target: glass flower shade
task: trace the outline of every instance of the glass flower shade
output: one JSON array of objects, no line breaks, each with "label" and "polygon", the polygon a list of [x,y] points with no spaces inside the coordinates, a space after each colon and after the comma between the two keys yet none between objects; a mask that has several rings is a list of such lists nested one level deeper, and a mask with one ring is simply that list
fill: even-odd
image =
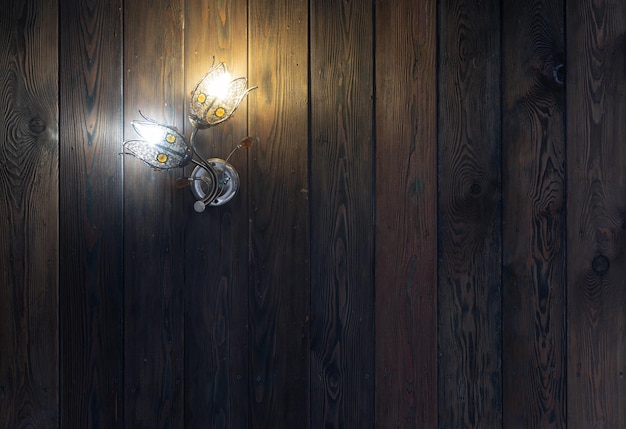
[{"label": "glass flower shade", "polygon": [[154,169],[165,170],[182,167],[189,163],[192,158],[192,150],[183,135],[178,132],[175,128],[155,122],[146,118],[146,121],[133,121],[132,125],[137,133],[143,139],[139,140],[131,140],[124,142],[124,153],[132,155],[140,159]]},{"label": "glass flower shade", "polygon": [[202,129],[217,125],[229,119],[236,110],[245,96],[257,87],[247,88],[247,78],[241,77],[233,80],[232,81],[224,63],[221,62],[216,65],[213,65],[208,72],[197,85],[191,95],[189,119],[194,127]]}]

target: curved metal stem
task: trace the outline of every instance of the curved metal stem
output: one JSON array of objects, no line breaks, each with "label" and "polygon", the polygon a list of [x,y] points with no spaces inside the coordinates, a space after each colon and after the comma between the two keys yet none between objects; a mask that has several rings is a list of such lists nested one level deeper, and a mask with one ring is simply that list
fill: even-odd
[{"label": "curved metal stem", "polygon": [[231,151],[228,155],[225,160],[225,163],[228,163],[229,160],[236,151],[242,147],[241,143],[234,148]]},{"label": "curved metal stem", "polygon": [[213,166],[210,165],[206,160],[198,151],[195,145],[195,137],[198,131],[198,128],[194,127],[189,140],[191,148],[193,153],[199,160],[192,159],[192,162],[197,165],[202,167],[207,173],[214,186],[210,190],[205,197],[201,200],[205,205],[210,204],[210,202],[216,199],[220,192],[219,174],[218,173]]}]

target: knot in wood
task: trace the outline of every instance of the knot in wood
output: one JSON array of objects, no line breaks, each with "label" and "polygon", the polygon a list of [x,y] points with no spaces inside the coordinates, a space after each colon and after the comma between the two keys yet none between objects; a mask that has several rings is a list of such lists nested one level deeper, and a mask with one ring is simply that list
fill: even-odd
[{"label": "knot in wood", "polygon": [[46,129],[46,125],[42,118],[37,117],[32,119],[31,119],[28,126],[30,131],[34,134],[38,135],[42,134],[45,130]]},{"label": "knot in wood", "polygon": [[555,83],[560,86],[564,86],[565,82],[565,64],[559,63],[561,64],[555,64],[552,71],[552,76]]},{"label": "knot in wood", "polygon": [[594,258],[592,262],[592,268],[596,274],[601,275],[605,274],[608,270],[610,266],[610,262],[608,258],[603,255],[599,255],[595,257]]}]

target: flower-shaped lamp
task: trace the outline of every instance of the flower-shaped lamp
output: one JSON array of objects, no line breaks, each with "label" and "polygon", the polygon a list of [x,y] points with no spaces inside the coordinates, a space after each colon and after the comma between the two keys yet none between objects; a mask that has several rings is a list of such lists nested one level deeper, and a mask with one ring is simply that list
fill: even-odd
[{"label": "flower-shaped lamp", "polygon": [[202,129],[217,125],[229,119],[238,107],[245,95],[257,87],[247,88],[247,79],[243,77],[232,80],[223,62],[212,66],[208,72],[197,85],[193,91],[191,97],[189,118],[194,127]]},{"label": "flower-shaped lamp", "polygon": [[174,127],[163,125],[147,118],[145,121],[133,121],[132,125],[138,135],[142,137],[142,140],[129,140],[124,143],[124,148],[126,152],[140,159],[154,169],[167,170],[173,168],[183,167],[189,163],[192,158],[192,151],[183,135],[178,132]]},{"label": "flower-shaped lamp", "polygon": [[226,159],[216,158],[207,159],[199,154],[195,146],[195,137],[199,129],[205,129],[222,123],[231,118],[245,96],[256,87],[247,88],[247,79],[243,76],[232,81],[223,62],[212,66],[208,72],[196,86],[191,96],[189,119],[194,128],[188,140],[174,127],[158,123],[140,113],[144,120],[131,122],[133,127],[141,139],[124,141],[124,154],[134,155],[155,170],[167,170],[184,166],[191,162],[196,165],[190,177],[177,180],[178,185],[191,185],[191,191],[197,200],[193,208],[200,213],[207,206],[215,206],[224,204],[232,199],[239,189],[239,175],[233,166],[227,162],[238,148],[248,148],[255,139],[248,137],[244,138],[238,146],[233,149]]}]

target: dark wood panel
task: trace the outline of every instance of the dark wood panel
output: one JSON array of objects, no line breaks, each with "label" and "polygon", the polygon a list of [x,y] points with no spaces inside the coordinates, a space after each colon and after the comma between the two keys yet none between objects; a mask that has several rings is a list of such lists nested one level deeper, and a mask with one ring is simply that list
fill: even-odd
[{"label": "dark wood panel", "polygon": [[307,226],[308,191],[307,174],[308,125],[307,120],[308,27],[307,1],[257,0],[249,2],[248,38],[249,56],[249,80],[260,88],[249,96],[249,132],[260,138],[260,144],[249,152],[249,193],[250,221],[249,262],[250,290],[249,315],[250,373],[249,377],[250,427],[269,428],[309,428],[309,314],[309,244]]},{"label": "dark wood panel", "polygon": [[92,428],[121,427],[122,386],[123,246],[122,216],[123,212],[121,142],[122,138],[121,115],[122,43],[120,2],[102,2],[93,5],[78,1],[61,2],[60,96],[61,105],[60,126],[60,176],[62,187],[60,199],[60,248],[61,268],[60,272],[61,372],[61,427]]},{"label": "dark wood panel", "polygon": [[[241,149],[230,160],[239,172],[241,187],[239,193],[226,205],[199,213],[192,210],[193,198],[190,192],[185,192],[185,428],[246,428],[248,420],[248,269],[247,153]],[[185,53],[186,91],[188,95],[211,66],[213,55],[216,62],[224,61],[233,77],[247,75],[247,0],[218,1],[212,0],[195,1],[187,0],[185,4]],[[234,116],[227,122],[215,128],[200,132],[196,140],[199,151],[208,157],[225,157],[247,133],[247,100],[244,100]],[[188,134],[192,127],[187,124]]]},{"label": "dark wood panel", "polygon": [[501,282],[500,143],[500,1],[463,1],[441,1],[439,15],[440,56],[439,61],[439,236],[440,248],[438,297],[439,389],[439,428],[497,428],[502,424],[501,325]]},{"label": "dark wood panel", "polygon": [[310,17],[311,27],[310,55],[311,61],[311,131],[310,169],[311,282],[313,287],[311,297],[311,427],[339,428],[344,427],[373,428],[374,412],[374,372],[373,197],[373,91],[374,87],[373,40],[373,2],[359,2],[311,1]]},{"label": "dark wood panel", "polygon": [[568,384],[568,423],[571,428],[607,428],[626,427],[626,385],[624,376],[626,349],[626,241],[625,237],[626,215],[624,204],[626,200],[626,148],[623,143],[626,132],[626,81],[624,74],[626,36],[626,4],[619,0],[598,2],[567,2],[567,92],[568,240]]},{"label": "dark wood panel", "polygon": [[[124,161],[125,307],[125,368],[125,427],[142,428],[183,428],[184,373],[183,336],[184,236],[183,192],[175,188],[175,179],[183,174],[176,170],[168,172],[153,171],[137,159],[127,156]],[[130,125],[131,119],[140,119],[138,110],[157,121],[183,129],[185,92],[183,69],[183,0],[144,1],[125,2],[124,67],[125,71],[124,90],[125,139],[137,138]]]},{"label": "dark wood panel", "polygon": [[540,0],[531,2],[506,1],[503,7],[503,93],[504,109],[502,182],[503,186],[503,377],[504,428],[566,428],[566,344],[565,293],[566,289],[565,260],[566,227],[565,223],[564,64],[564,3],[560,0]]},{"label": "dark wood panel", "polygon": [[58,268],[58,86],[57,81],[58,63],[57,54],[58,44],[57,1],[32,0],[21,2],[4,2],[0,19],[0,122],[0,234],[0,362],[0,428],[30,427],[55,428],[59,425],[58,401]]},{"label": "dark wood panel", "polygon": [[437,206],[436,48],[437,44],[436,1],[423,0],[418,2],[377,2],[376,7],[376,198],[376,270],[376,427],[397,427],[432,428],[437,427]]}]

